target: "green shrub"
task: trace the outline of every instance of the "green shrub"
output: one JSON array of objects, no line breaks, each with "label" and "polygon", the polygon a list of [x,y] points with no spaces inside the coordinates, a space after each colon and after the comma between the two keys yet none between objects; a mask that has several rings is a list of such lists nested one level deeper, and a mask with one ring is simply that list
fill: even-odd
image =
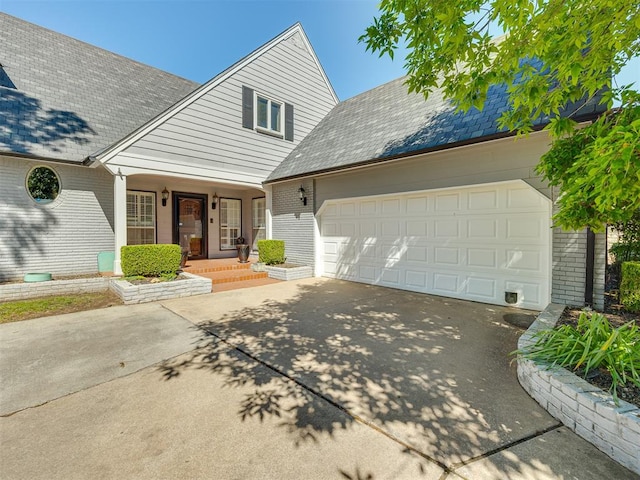
[{"label": "green shrub", "polygon": [[622,305],[631,312],[640,312],[640,262],[624,262],[622,265],[622,275],[620,287],[620,300]]},{"label": "green shrub", "polygon": [[640,241],[630,242],[620,241],[611,246],[610,252],[614,257],[616,263],[622,263],[630,261],[640,261]]},{"label": "green shrub", "polygon": [[566,325],[553,329],[540,331],[535,334],[536,342],[529,349],[512,352],[530,359],[564,367],[570,367],[576,370],[583,367],[584,378],[592,369],[605,368],[612,376],[611,392],[617,404],[617,387],[630,382],[640,387],[640,329],[633,321],[614,329],[605,316],[598,313],[589,314],[582,312],[579,318],[577,327]]},{"label": "green shrub", "polygon": [[285,242],[281,240],[259,240],[258,243],[259,261],[268,265],[272,265],[284,263],[286,259],[284,255],[285,253]]},{"label": "green shrub", "polygon": [[180,245],[166,244],[154,244],[152,245],[139,245],[123,246],[121,249],[121,266],[124,276],[128,277],[140,275],[145,276],[160,276],[163,274],[174,274],[180,269],[181,253]]}]

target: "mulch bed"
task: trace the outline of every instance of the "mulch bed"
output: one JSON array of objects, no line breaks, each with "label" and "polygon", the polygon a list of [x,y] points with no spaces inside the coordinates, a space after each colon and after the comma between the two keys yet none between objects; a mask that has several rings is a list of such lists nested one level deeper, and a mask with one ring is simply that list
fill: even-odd
[{"label": "mulch bed", "polygon": [[[607,291],[605,299],[605,308],[603,313],[608,319],[612,326],[617,327],[632,321],[640,326],[640,314],[629,312],[624,310],[623,306],[618,303],[617,279],[614,272],[609,271],[607,282]],[[585,378],[583,369],[578,369],[573,372],[590,383],[608,392],[612,382],[610,373],[603,369],[591,370]],[[628,382],[626,386],[619,386],[617,390],[617,394],[620,399],[635,405],[640,408],[640,388]],[[566,308],[562,316],[556,325],[558,326],[566,324],[576,326],[579,317],[582,310],[575,308]]]}]

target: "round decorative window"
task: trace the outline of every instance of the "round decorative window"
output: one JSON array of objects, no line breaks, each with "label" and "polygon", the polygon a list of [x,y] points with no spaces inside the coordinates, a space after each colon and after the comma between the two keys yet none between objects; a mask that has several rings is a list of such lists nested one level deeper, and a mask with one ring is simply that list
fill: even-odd
[{"label": "round decorative window", "polygon": [[29,173],[27,179],[27,189],[32,199],[39,204],[46,204],[51,202],[57,198],[60,190],[60,182],[58,176],[51,168],[43,166],[39,166],[32,169]]}]

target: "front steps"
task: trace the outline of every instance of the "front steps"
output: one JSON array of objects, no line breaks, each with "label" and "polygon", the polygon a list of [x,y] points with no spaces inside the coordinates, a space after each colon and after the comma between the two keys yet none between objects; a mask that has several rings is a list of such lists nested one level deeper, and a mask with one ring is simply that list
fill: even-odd
[{"label": "front steps", "polygon": [[218,292],[276,283],[280,281],[269,278],[267,272],[255,272],[250,268],[252,263],[240,263],[235,259],[213,259],[211,260],[188,261],[184,271],[203,277],[210,279],[212,283],[212,292]]}]

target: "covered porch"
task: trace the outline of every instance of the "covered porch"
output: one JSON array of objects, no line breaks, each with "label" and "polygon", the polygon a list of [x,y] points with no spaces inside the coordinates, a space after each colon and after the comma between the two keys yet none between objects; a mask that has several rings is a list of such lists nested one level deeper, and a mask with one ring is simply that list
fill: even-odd
[{"label": "covered porch", "polygon": [[126,175],[116,174],[114,178],[114,209],[115,255],[114,272],[121,275],[120,250],[123,245],[150,244],[179,244],[184,251],[188,251],[188,261],[192,263],[197,260],[226,259],[237,261],[236,239],[243,238],[245,244],[251,245],[251,251],[257,255],[257,241],[268,236],[267,193],[257,185],[203,180],[158,174],[135,174]]}]

